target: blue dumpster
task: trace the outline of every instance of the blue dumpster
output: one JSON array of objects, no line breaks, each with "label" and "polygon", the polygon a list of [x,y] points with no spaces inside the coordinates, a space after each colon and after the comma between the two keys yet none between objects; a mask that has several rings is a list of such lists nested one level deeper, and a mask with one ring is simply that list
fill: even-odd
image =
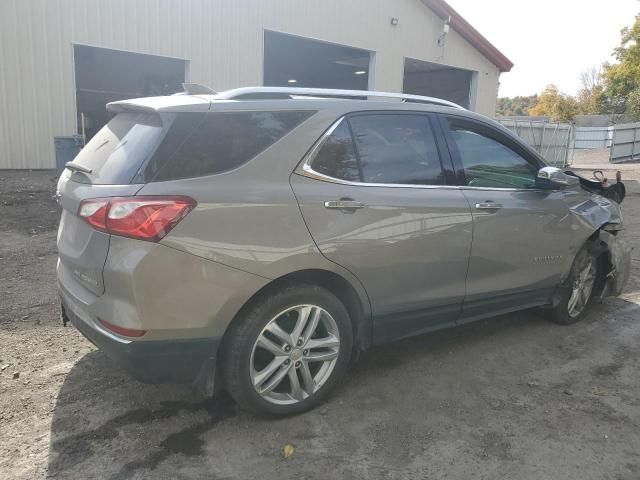
[{"label": "blue dumpster", "polygon": [[56,168],[58,173],[61,173],[64,169],[66,163],[73,160],[82,148],[84,143],[82,135],[75,135],[71,136],[58,136],[54,137],[54,141],[56,157]]}]

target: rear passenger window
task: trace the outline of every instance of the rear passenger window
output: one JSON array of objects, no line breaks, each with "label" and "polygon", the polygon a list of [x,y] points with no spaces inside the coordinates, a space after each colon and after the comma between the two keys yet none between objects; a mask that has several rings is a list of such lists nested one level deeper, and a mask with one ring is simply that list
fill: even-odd
[{"label": "rear passenger window", "polygon": [[311,115],[309,111],[280,111],[276,112],[254,111],[252,112],[223,112],[209,113],[188,137],[178,138],[169,132],[165,140],[172,145],[161,145],[156,153],[145,169],[145,181],[162,181],[216,174],[233,169],[247,162],[273,144]]},{"label": "rear passenger window", "polygon": [[338,179],[368,183],[438,185],[445,182],[434,138],[428,118],[423,115],[401,114],[376,114],[374,115],[356,115],[342,122],[327,139],[312,162],[313,171]]},{"label": "rear passenger window", "polygon": [[349,127],[346,121],[342,121],[325,141],[315,158],[312,165],[313,170],[317,172],[331,177],[337,179],[349,181],[362,181],[362,177],[355,151]]},{"label": "rear passenger window", "polygon": [[439,185],[444,183],[444,178],[435,141],[428,118],[422,115],[398,114],[357,115],[350,119],[357,152],[363,174],[363,182],[370,183],[416,184],[427,185]]}]

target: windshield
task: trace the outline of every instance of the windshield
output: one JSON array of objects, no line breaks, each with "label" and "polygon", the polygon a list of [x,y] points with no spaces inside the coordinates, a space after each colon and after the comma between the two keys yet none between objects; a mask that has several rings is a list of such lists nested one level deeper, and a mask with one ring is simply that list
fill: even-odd
[{"label": "windshield", "polygon": [[78,182],[98,184],[129,184],[142,164],[153,152],[163,137],[163,127],[162,120],[159,115],[148,113],[120,113],[112,119],[91,139],[74,160],[75,163],[91,169],[89,174],[75,173],[72,178]]}]

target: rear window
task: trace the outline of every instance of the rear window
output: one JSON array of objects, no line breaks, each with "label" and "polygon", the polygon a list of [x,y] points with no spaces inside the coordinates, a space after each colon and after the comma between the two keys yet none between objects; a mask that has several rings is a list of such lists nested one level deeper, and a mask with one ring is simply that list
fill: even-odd
[{"label": "rear window", "polygon": [[74,174],[74,180],[96,184],[129,184],[139,168],[143,163],[153,152],[163,137],[163,127],[161,117],[155,114],[143,113],[121,113],[114,117],[93,137],[76,157],[73,162],[91,169],[91,174],[78,173]]},{"label": "rear window", "polygon": [[[174,125],[144,170],[144,182],[171,180],[215,174],[234,169],[250,160],[280,139],[312,114],[308,111],[253,111],[251,112],[220,112],[210,113],[194,128],[189,136],[173,135]],[[175,125],[182,123],[177,118]]]}]

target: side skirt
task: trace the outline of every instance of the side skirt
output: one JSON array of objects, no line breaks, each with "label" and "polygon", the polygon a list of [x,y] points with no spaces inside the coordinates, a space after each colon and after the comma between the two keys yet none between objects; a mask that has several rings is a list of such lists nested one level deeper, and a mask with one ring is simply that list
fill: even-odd
[{"label": "side skirt", "polygon": [[494,316],[500,315],[526,309],[550,304],[555,288],[543,288],[532,290],[504,293],[488,297],[473,299],[465,299],[462,310],[462,314],[460,318],[457,322],[459,325]]},{"label": "side skirt", "polygon": [[373,344],[378,345],[413,336],[468,323],[475,321],[531,308],[549,305],[555,289],[551,288],[547,288],[530,291],[509,293],[473,300],[466,300],[463,304],[457,303],[426,309],[389,313],[373,316]]}]

